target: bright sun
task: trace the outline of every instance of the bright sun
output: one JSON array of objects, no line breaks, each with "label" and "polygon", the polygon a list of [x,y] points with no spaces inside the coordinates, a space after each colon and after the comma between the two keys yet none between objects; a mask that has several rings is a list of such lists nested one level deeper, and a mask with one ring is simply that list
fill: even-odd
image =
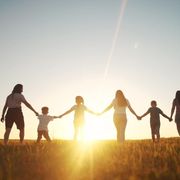
[{"label": "bright sun", "polygon": [[115,136],[115,130],[113,124],[111,120],[112,119],[111,115],[110,117],[101,116],[103,117],[92,117],[91,115],[87,115],[86,121],[85,132],[85,140],[91,140],[108,139],[113,139]]}]

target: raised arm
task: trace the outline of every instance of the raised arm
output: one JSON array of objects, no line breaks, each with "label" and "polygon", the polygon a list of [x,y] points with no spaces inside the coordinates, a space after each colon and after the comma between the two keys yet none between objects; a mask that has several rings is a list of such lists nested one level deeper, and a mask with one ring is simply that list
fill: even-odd
[{"label": "raised arm", "polygon": [[7,109],[7,99],[3,108],[1,120],[2,123],[4,120],[4,116]]}]

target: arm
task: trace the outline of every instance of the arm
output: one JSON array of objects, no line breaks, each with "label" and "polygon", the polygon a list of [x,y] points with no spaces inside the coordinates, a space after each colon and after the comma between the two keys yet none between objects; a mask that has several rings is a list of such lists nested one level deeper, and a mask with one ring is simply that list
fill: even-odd
[{"label": "arm", "polygon": [[37,117],[38,113],[38,112],[34,110],[34,109],[27,101],[23,101],[24,104],[31,110],[36,114]]},{"label": "arm", "polygon": [[162,110],[160,110],[160,114],[164,117],[168,119],[169,119],[170,122],[171,120],[173,119],[164,114]]},{"label": "arm", "polygon": [[175,100],[173,100],[171,111],[170,119],[172,119],[173,113],[174,115],[175,105]]},{"label": "arm", "polygon": [[113,106],[113,102],[103,110],[100,114],[102,114],[106,112],[112,108]]},{"label": "arm", "polygon": [[161,115],[166,118],[170,120],[171,122],[172,119],[163,113]]},{"label": "arm", "polygon": [[132,108],[130,104],[128,102],[128,108],[132,114],[133,114],[138,118],[139,118],[135,112]]},{"label": "arm", "polygon": [[148,111],[141,116],[139,117],[142,118],[149,114],[150,112],[149,108]]},{"label": "arm", "polygon": [[86,107],[85,110],[90,113],[96,115],[100,114],[98,113],[96,113],[91,110],[90,109]]},{"label": "arm", "polygon": [[53,116],[53,119],[61,117],[59,116]]},{"label": "arm", "polygon": [[7,99],[6,102],[3,108],[1,120],[2,123],[4,120],[4,116],[7,109]]},{"label": "arm", "polygon": [[70,113],[75,109],[72,108],[70,109],[58,117],[61,118],[66,115]]}]

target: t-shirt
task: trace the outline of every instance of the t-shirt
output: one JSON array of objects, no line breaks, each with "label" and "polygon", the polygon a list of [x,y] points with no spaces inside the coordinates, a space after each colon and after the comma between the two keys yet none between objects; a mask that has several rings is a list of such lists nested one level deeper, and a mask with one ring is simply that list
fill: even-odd
[{"label": "t-shirt", "polygon": [[163,114],[162,110],[160,108],[156,107],[150,107],[147,112],[150,113],[150,122],[152,123],[156,123],[154,122],[160,123],[160,116],[158,115]]},{"label": "t-shirt", "polygon": [[25,97],[21,94],[19,93],[13,93],[15,94],[11,94],[7,97],[6,101],[8,109],[9,108],[20,108],[21,106],[22,101],[24,104],[26,101]]},{"label": "t-shirt", "polygon": [[112,104],[114,108],[115,111],[113,112],[116,114],[126,114],[126,107],[129,106],[129,102],[126,98],[127,106],[119,106],[117,101],[115,98],[112,102]]},{"label": "t-shirt", "polygon": [[84,121],[84,111],[87,110],[88,110],[86,106],[82,104],[79,105],[75,105],[70,109],[75,111],[74,116],[74,121]]},{"label": "t-shirt", "polygon": [[52,121],[53,121],[54,117],[54,116],[47,115],[41,114],[43,115],[38,115],[39,122],[38,129],[39,130],[43,130],[48,131],[48,127],[47,127],[49,122]]}]

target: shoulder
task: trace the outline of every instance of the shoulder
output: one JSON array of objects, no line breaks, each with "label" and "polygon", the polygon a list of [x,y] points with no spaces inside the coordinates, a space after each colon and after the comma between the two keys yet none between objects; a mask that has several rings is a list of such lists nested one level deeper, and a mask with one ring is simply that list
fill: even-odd
[{"label": "shoulder", "polygon": [[162,111],[158,106],[157,109],[158,111]]},{"label": "shoulder", "polygon": [[49,120],[53,120],[54,118],[54,116],[48,115],[47,116],[48,121]]},{"label": "shoulder", "polygon": [[149,107],[148,112],[150,112],[154,109],[152,107]]},{"label": "shoulder", "polygon": [[113,99],[111,103],[112,105],[113,103],[113,105],[117,103],[117,100],[115,99]]},{"label": "shoulder", "polygon": [[174,98],[173,103],[175,106],[180,106],[180,105],[177,99],[175,99]]},{"label": "shoulder", "polygon": [[84,109],[88,109],[87,106],[83,104],[82,106]]},{"label": "shoulder", "polygon": [[5,98],[8,99],[13,96],[12,95],[12,94],[10,94]]},{"label": "shoulder", "polygon": [[43,117],[43,115],[41,114],[37,116],[38,119],[42,119]]},{"label": "shoulder", "polygon": [[77,105],[75,105],[71,107],[71,110],[75,110],[77,107]]},{"label": "shoulder", "polygon": [[24,95],[19,93],[15,93],[14,96],[15,97],[19,99],[23,99],[24,100],[25,99]]},{"label": "shoulder", "polygon": [[131,105],[130,104],[129,100],[127,98],[126,100],[127,106]]}]

